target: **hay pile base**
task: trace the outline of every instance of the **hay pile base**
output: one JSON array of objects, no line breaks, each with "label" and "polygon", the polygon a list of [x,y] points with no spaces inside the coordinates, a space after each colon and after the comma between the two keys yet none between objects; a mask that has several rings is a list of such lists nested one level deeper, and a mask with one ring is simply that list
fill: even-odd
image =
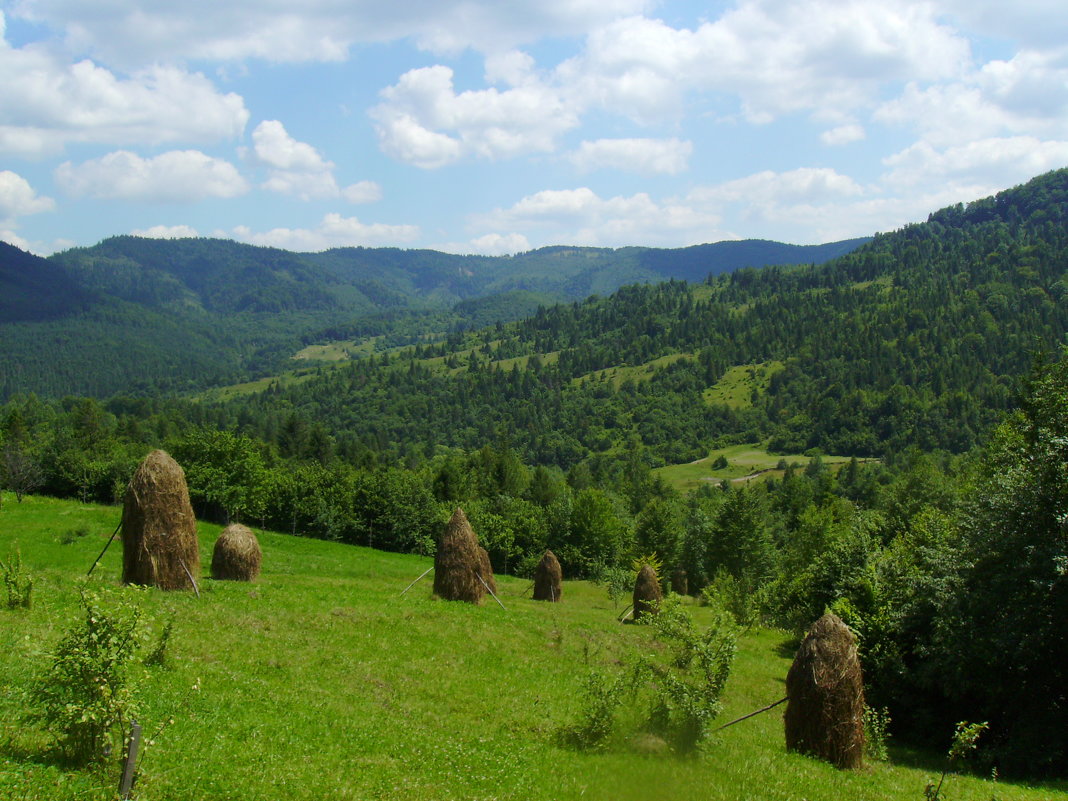
[{"label": "hay pile base", "polygon": [[533,599],[554,602],[559,602],[561,598],[562,582],[562,568],[556,556],[551,550],[547,550],[535,568],[534,575],[534,584]]},{"label": "hay pile base", "polygon": [[166,590],[193,589],[195,577],[199,575],[200,561],[195,519],[183,470],[169,455],[156,449],[143,460],[133,475],[125,495],[121,526],[123,549],[123,583],[153,586]]},{"label": "hay pile base", "polygon": [[635,621],[640,620],[642,616],[658,614],[661,601],[663,596],[656,573],[652,566],[646,564],[641,568],[636,579],[633,595],[633,617]]},{"label": "hay pile base", "polygon": [[683,596],[688,595],[688,575],[686,570],[679,568],[672,573],[671,586],[672,591],[679,595]]},{"label": "hay pile base", "polygon": [[784,717],[786,745],[788,749],[820,758],[845,770],[862,766],[864,750],[863,710],[864,700],[862,675],[854,635],[836,615],[826,614],[815,623],[801,644],[788,674],[786,683],[788,702]]},{"label": "hay pile base", "polygon": [[480,563],[479,574],[492,594],[497,595],[498,591],[494,575],[491,561],[487,550],[479,545]]},{"label": "hay pile base", "polygon": [[464,601],[479,604],[485,595],[485,588],[478,578],[481,568],[481,556],[476,536],[463,510],[458,507],[444,530],[436,551],[434,565],[434,593],[442,599]]},{"label": "hay pile base", "polygon": [[211,567],[213,578],[219,580],[252,581],[258,576],[261,568],[262,552],[254,531],[241,524],[232,524],[223,530],[214,547]]}]

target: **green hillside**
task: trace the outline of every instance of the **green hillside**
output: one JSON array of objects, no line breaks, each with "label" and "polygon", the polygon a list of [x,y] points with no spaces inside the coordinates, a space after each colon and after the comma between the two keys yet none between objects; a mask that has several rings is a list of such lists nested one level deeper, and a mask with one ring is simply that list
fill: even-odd
[{"label": "green hillside", "polygon": [[[650,628],[617,624],[620,604],[611,602],[603,587],[567,581],[559,606],[529,600],[526,580],[498,578],[504,610],[491,601],[480,607],[433,600],[426,580],[401,597],[402,590],[430,564],[428,559],[259,531],[264,551],[264,573],[254,585],[200,580],[200,595],[117,589],[121,548],[113,545],[89,582],[113,609],[119,598],[133,599],[145,612],[148,651],[158,642],[162,625],[173,619],[165,666],[134,668],[143,681],[138,718],[151,742],[141,761],[136,797],[158,801],[297,799],[612,799],[917,799],[943,768],[937,754],[890,747],[890,760],[851,773],[784,750],[780,708],[713,735],[697,756],[682,757],[663,750],[663,741],[622,728],[602,751],[585,751],[560,744],[557,731],[580,718],[584,684],[591,671],[612,672],[616,661],[655,648]],[[118,518],[119,509],[30,497],[20,505],[7,502],[0,513],[0,559],[19,547],[25,567],[36,577],[31,610],[0,609],[0,668],[6,689],[0,699],[0,796],[30,800],[114,799],[119,767],[113,763],[99,771],[76,769],[50,758],[44,732],[23,722],[27,691],[61,636],[79,619],[77,589]],[[717,722],[723,723],[779,699],[795,642],[780,632],[756,629],[742,635]],[[951,775],[943,788],[950,798],[1054,801],[1068,796],[1064,785],[1024,785],[982,776]],[[200,524],[202,562],[207,565],[219,527]],[[709,609],[686,606],[701,626],[711,622]]]}]

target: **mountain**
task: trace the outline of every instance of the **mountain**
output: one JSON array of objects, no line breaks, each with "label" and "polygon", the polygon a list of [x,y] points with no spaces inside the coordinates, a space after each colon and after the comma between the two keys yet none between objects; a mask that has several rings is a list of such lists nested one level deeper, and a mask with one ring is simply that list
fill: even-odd
[{"label": "mountain", "polygon": [[430,331],[519,319],[544,305],[613,291],[623,284],[720,273],[740,266],[823,260],[856,247],[863,239],[806,248],[767,242],[728,242],[679,250],[571,248],[547,248],[513,257],[462,256],[427,250],[345,248],[316,253],[297,253],[213,239],[160,240],[121,236],[40,259],[6,244],[0,252],[0,325],[6,346],[0,357],[0,398],[31,391],[47,395],[182,391],[238,381],[284,368],[287,359],[307,344],[334,338],[391,334],[402,341],[418,339]]},{"label": "mountain", "polygon": [[506,441],[532,462],[565,465],[641,445],[654,463],[679,463],[704,456],[712,444],[770,441],[777,450],[884,456],[912,447],[964,452],[1015,403],[1018,378],[1028,371],[1035,351],[1056,351],[1068,328],[1068,171],[1058,171],[991,198],[938,210],[926,221],[885,235],[822,265],[736,270],[695,285],[675,281],[624,287],[612,295],[548,308],[514,324],[454,335],[439,343],[401,350],[386,359],[343,366],[299,382],[278,382],[265,392],[223,403],[219,413],[256,421],[266,439],[295,415],[331,430],[349,451],[384,450],[395,457],[437,445],[476,449],[488,442]]}]

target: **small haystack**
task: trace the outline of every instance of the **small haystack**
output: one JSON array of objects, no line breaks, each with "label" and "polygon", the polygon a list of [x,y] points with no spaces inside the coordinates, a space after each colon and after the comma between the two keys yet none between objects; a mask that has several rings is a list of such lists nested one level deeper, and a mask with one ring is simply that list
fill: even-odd
[{"label": "small haystack", "polygon": [[497,586],[495,580],[491,561],[487,550],[480,546],[478,548],[480,556],[480,565],[479,574],[486,584],[490,592],[494,595],[498,594]]},{"label": "small haystack", "polygon": [[217,580],[252,581],[259,575],[262,559],[262,552],[254,531],[243,525],[235,523],[230,525],[223,530],[214,547],[211,568],[213,577]]},{"label": "small haystack", "polygon": [[786,745],[788,749],[820,758],[844,769],[858,768],[862,765],[864,749],[863,709],[864,703],[862,676],[855,639],[852,633],[839,617],[826,613],[813,626],[799,647],[786,681],[788,703],[784,717]]},{"label": "small haystack", "polygon": [[635,621],[640,620],[643,615],[654,615],[658,613],[660,604],[663,596],[656,573],[653,567],[647,564],[642,567],[637,576],[633,594],[633,617]]},{"label": "small haystack", "polygon": [[681,568],[676,568],[672,574],[671,585],[672,591],[681,596],[688,596],[688,575],[686,570]]},{"label": "small haystack", "polygon": [[533,599],[554,602],[559,602],[561,598],[562,580],[562,568],[556,556],[551,550],[547,550],[535,569],[534,574],[534,584]]},{"label": "small haystack", "polygon": [[121,525],[123,548],[123,583],[153,586],[166,590],[195,589],[195,578],[199,573],[200,561],[195,519],[183,470],[170,456],[161,450],[155,450],[142,461],[131,479],[125,495]]},{"label": "small haystack", "polygon": [[434,594],[445,600],[457,600],[479,604],[485,593],[485,588],[478,578],[481,568],[481,557],[476,536],[463,510],[458,507],[446,526],[437,548],[434,564]]}]

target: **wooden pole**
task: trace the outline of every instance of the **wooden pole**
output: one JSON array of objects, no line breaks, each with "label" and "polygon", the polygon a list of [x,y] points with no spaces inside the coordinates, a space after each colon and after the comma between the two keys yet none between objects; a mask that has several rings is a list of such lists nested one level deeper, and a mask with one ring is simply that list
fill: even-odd
[{"label": "wooden pole", "polygon": [[191,582],[193,588],[197,598],[199,599],[200,597],[199,589],[195,580],[191,573],[185,564],[183,560],[179,559],[181,565],[184,571]]},{"label": "wooden pole", "polygon": [[430,572],[434,569],[433,565],[425,571],[421,575],[408,585],[405,589],[399,596],[402,596]]},{"label": "wooden pole", "polygon": [[501,607],[502,609],[506,609],[500,599],[495,595],[490,587],[477,572],[476,575],[480,581],[489,593],[497,602]]},{"label": "wooden pole", "polygon": [[767,711],[787,701],[789,697],[785,697],[756,711],[755,711],[738,718],[713,730],[713,733],[720,731],[746,719],[750,718]]},{"label": "wooden pole", "polygon": [[633,606],[628,606],[624,612],[618,619],[622,622],[631,611],[633,608]]},{"label": "wooden pole", "polygon": [[122,523],[121,518],[119,523],[101,552],[87,573],[87,578],[91,575],[95,568],[106,552],[116,537],[121,527]]},{"label": "wooden pole", "polygon": [[126,801],[131,798],[132,789],[136,776],[137,755],[141,737],[141,727],[134,719],[131,723],[131,732],[119,788],[120,798]]}]

